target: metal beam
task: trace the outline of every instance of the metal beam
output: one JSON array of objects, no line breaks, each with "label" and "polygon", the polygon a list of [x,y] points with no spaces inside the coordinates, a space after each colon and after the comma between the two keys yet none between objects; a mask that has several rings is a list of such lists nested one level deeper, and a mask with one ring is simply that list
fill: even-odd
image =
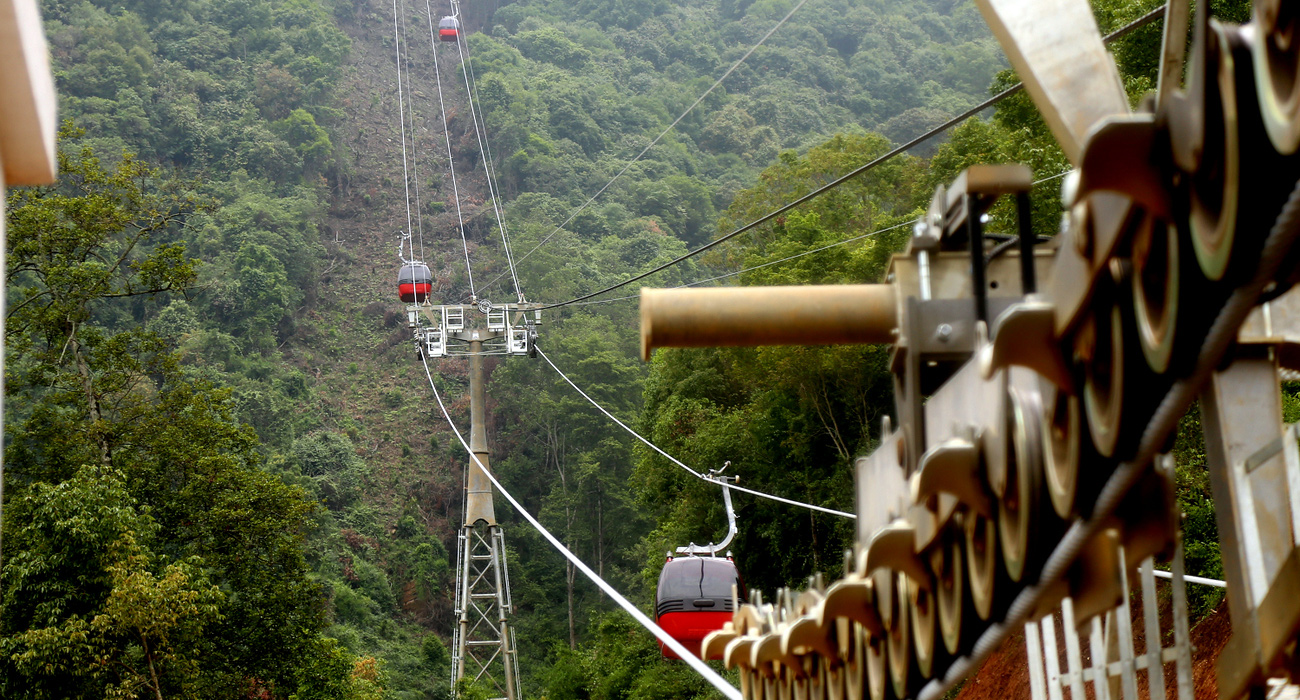
[{"label": "metal beam", "polygon": [[734,287],[697,289],[641,289],[642,356],[647,360],[652,350],[659,347],[696,347],[862,343],[893,343],[897,324],[897,300],[892,285],[831,285],[823,286]]},{"label": "metal beam", "polygon": [[1113,60],[1105,47],[1088,2],[1084,0],[977,0],[977,5],[1066,155],[1074,163],[1079,163],[1088,134],[1105,118],[1128,114],[1130,110],[1123,85]]}]

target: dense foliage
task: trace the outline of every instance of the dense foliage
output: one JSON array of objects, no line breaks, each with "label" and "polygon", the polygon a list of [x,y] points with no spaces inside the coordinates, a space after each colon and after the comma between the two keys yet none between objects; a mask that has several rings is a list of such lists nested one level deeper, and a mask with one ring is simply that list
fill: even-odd
[{"label": "dense foliage", "polygon": [[[300,330],[294,317],[315,298],[323,253],[318,229],[333,192],[348,178],[348,156],[330,137],[342,119],[335,90],[352,43],[336,26],[331,7],[309,0],[283,2],[43,3],[63,115],[79,126],[61,134],[59,185],[10,193],[9,205],[5,495],[0,642],[0,697],[149,696],[363,698],[406,688],[426,696],[447,686],[432,675],[446,659],[441,643],[408,617],[398,620],[397,590],[430,600],[448,568],[442,543],[408,519],[381,551],[366,546],[382,528],[371,510],[340,524],[334,514],[359,501],[365,469],[346,437],[299,410],[313,392],[305,375],[276,350]],[[374,658],[388,644],[401,650]]]},{"label": "dense foliage", "polygon": [[[585,290],[617,269],[575,268],[574,260],[600,264],[588,246],[613,235],[632,270],[673,252],[668,242],[697,246],[714,236],[719,211],[784,149],[806,149],[837,133],[877,131],[896,141],[905,140],[978,102],[1003,60],[973,4],[936,0],[919,3],[815,2],[797,12],[685,118],[570,223],[564,220],[625,166],[794,6],[792,2],[724,2],[519,2],[497,9],[482,33],[469,35],[480,100],[505,195],[516,198],[510,212],[516,246],[525,252],[554,233],[545,248],[522,263],[527,286],[555,299]],[[499,267],[503,259],[498,250],[491,259]]]},{"label": "dense foliage", "polygon": [[[471,295],[462,255],[470,256],[480,297],[514,297],[485,176],[495,173],[525,295],[557,302],[664,262],[864,163],[1014,81],[972,2],[810,1],[655,146],[650,142],[795,5],[791,0],[533,0],[464,7],[473,75],[463,73],[455,46],[438,49],[459,189],[449,182],[431,49],[420,41],[423,6],[399,4],[404,30],[394,37],[393,7],[376,0],[46,1],[43,5],[65,117],[59,185],[11,192],[9,212],[3,568],[0,572],[0,697],[442,698],[447,695],[454,549],[465,455],[432,407],[391,287],[395,230],[419,230],[441,299],[455,302]],[[633,287],[610,301],[547,313],[540,348],[600,404],[699,471],[731,464],[746,486],[851,510],[852,458],[872,449],[882,417],[892,410],[887,350],[879,347],[669,351],[640,363]],[[647,609],[665,549],[718,538],[726,523],[719,494],[635,442],[577,395],[543,360],[488,360],[493,466],[516,497],[598,572]],[[1064,172],[1066,161],[1023,94],[929,145],[647,283],[667,287],[728,273],[741,284],[876,282],[935,188],[972,163],[1026,161],[1043,180]],[[709,697],[714,693],[680,664],[660,662],[654,642],[499,502],[507,533],[525,697],[615,700]],[[815,570],[836,576],[853,528],[841,520],[736,495],[741,527],[732,549],[753,587],[800,586]],[[1187,418],[1177,446],[1191,570],[1213,576],[1221,570],[1195,416]],[[1146,28],[1116,46],[1133,99],[1152,85],[1159,30]],[[434,376],[459,426],[469,426],[464,361],[441,360]],[[1054,234],[1060,213],[1055,179],[1034,192],[1035,227]],[[1153,1],[1098,0],[1097,15],[1107,31],[1142,13]],[[475,92],[492,153],[479,153],[465,83]],[[410,79],[399,118],[393,49]],[[423,197],[408,220],[404,184]],[[456,211],[463,210],[469,249],[462,254]],[[495,695],[483,684],[460,688],[466,698]],[[990,227],[1010,227],[1010,212],[996,209]],[[413,165],[405,183],[400,137]],[[1215,10],[1239,19],[1239,2]]]},{"label": "dense foliage", "polygon": [[149,305],[193,287],[198,261],[188,258],[176,234],[203,203],[177,193],[184,187],[126,155],[110,170],[65,130],[58,186],[16,192],[10,199],[7,272],[15,300],[7,318],[6,531],[0,654],[5,696],[26,693],[36,697],[134,697],[145,688],[157,694],[236,696],[254,687],[304,697],[370,694],[367,680],[353,676],[350,658],[321,669],[338,651],[320,633],[327,620],[319,585],[312,580],[302,545],[314,508],[301,491],[265,471],[256,433],[236,420],[232,395],[183,363],[173,341],[140,322]]}]

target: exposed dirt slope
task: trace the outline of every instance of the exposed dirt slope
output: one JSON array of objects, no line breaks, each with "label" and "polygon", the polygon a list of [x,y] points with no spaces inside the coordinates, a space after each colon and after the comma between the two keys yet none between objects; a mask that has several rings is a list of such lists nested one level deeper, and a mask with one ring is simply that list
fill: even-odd
[{"label": "exposed dirt slope", "polygon": [[[1030,700],[1029,670],[1023,631],[1018,631],[1009,637],[976,674],[968,678],[956,696],[957,700]],[[1231,628],[1226,601],[1211,614],[1200,621],[1191,631],[1193,650],[1193,681],[1195,698],[1211,700],[1218,697],[1215,667],[1219,655],[1230,637]],[[1133,605],[1133,622],[1135,633],[1135,647],[1138,654],[1145,652],[1145,639],[1140,606]],[[1165,683],[1168,696],[1173,697],[1176,686],[1175,670],[1171,663],[1165,670]],[[1145,671],[1138,674],[1138,692],[1140,698],[1149,698],[1148,687]],[[1168,628],[1171,609],[1167,600],[1161,600],[1161,628]],[[1057,624],[1059,648],[1063,648],[1063,640],[1058,617]],[[1085,684],[1085,691],[1089,700],[1093,698],[1091,684]],[[1085,665],[1089,662],[1085,643]],[[1166,640],[1165,645],[1171,645],[1173,640]],[[1063,694],[1069,698],[1068,690]]]},{"label": "exposed dirt slope", "polygon": [[[425,527],[455,551],[454,519],[460,500],[462,462],[445,423],[435,418],[422,365],[417,361],[396,289],[398,232],[408,228],[400,132],[392,4],[371,0],[356,3],[356,13],[339,24],[353,41],[350,60],[339,86],[344,123],[335,125],[335,137],[345,143],[351,159],[350,175],[333,188],[322,238],[327,250],[318,300],[283,349],[287,358],[318,380],[317,407],[325,428],[349,434],[372,471],[366,490],[366,503],[393,517],[412,498],[422,513]],[[428,31],[422,18],[409,17],[409,81],[402,96],[415,118],[408,117],[407,167],[423,203],[442,202],[444,206],[411,211],[411,230],[422,231],[424,257],[436,275],[436,296],[456,302],[464,292],[464,255],[456,220]],[[485,237],[495,235],[483,172],[462,83],[456,90],[458,56],[453,43],[438,46],[462,207],[467,217],[471,257]],[[462,398],[466,362],[444,359],[436,369],[458,421],[468,426],[468,400]],[[425,623],[442,630],[450,627],[450,600],[433,602],[433,610],[413,610]],[[475,274],[496,276],[495,261],[475,259]],[[435,17],[448,9],[435,3]],[[474,31],[482,19],[466,21]]]}]

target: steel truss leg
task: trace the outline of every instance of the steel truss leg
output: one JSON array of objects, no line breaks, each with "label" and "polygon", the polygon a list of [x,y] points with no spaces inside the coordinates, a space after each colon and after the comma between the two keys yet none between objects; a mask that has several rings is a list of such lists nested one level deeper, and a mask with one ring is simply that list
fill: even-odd
[{"label": "steel truss leg", "polygon": [[456,609],[458,624],[455,634],[452,677],[453,687],[463,679],[482,684],[504,700],[517,700],[519,683],[516,650],[508,618],[512,612],[503,531],[498,525],[477,525],[463,527],[458,538]]}]

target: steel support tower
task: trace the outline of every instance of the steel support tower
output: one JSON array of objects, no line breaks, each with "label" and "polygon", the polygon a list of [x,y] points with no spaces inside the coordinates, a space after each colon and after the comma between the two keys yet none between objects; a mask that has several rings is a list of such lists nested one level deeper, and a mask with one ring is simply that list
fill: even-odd
[{"label": "steel support tower", "polygon": [[474,457],[467,466],[464,483],[464,519],[458,535],[455,605],[457,624],[453,634],[451,683],[454,694],[463,678],[483,686],[498,700],[518,700],[519,678],[515,640],[509,619],[513,613],[503,529],[495,517],[492,484],[488,477],[490,454],[486,425],[484,357],[488,355],[532,355],[538,317],[526,318],[531,305],[493,305],[485,301],[475,305],[444,305],[415,304],[408,307],[408,319],[421,353],[432,358],[467,354],[470,364],[471,429],[469,443]]},{"label": "steel support tower", "polygon": [[[519,686],[516,648],[509,620],[512,608],[503,530],[495,518],[491,484],[485,472],[489,467],[489,449],[486,435],[485,386],[482,346],[482,339],[470,339],[471,449],[476,459],[470,462],[466,472],[464,521],[458,536],[456,610],[458,622],[454,635],[453,684],[469,677],[475,683],[486,682],[507,700],[516,700]],[[478,336],[487,332],[476,329],[467,331],[470,336]]]}]

